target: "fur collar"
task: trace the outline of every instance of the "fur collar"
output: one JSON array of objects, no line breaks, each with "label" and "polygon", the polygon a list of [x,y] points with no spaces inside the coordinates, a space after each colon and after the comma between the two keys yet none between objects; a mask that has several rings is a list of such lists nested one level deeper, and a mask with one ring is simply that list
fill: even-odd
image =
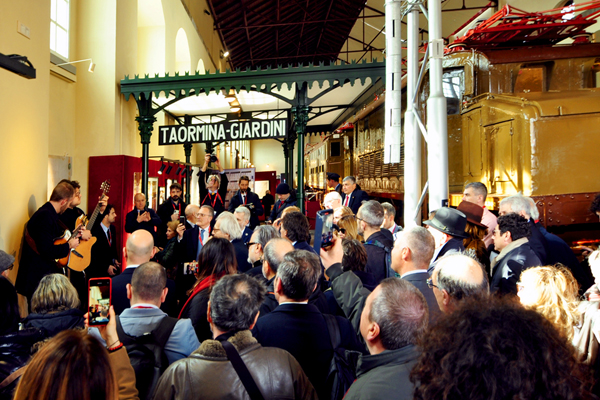
[{"label": "fur collar", "polygon": [[[207,357],[222,357],[227,358],[226,353],[221,343],[213,339],[209,339],[202,342],[200,347],[191,354],[195,354]],[[249,347],[257,343],[257,340],[254,338],[249,330],[245,330],[237,333],[228,339],[240,353]]]}]

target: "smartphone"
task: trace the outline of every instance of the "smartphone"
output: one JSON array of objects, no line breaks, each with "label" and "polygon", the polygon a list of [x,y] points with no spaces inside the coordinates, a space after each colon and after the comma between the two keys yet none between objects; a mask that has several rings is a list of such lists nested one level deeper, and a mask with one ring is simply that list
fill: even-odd
[{"label": "smartphone", "polygon": [[186,219],[186,217],[184,216],[179,216],[179,223],[185,225]]},{"label": "smartphone", "polygon": [[316,217],[315,232],[314,241],[314,248],[318,255],[320,252],[321,248],[325,248],[330,247],[333,243],[333,209],[328,209],[326,210],[322,210],[317,212]]},{"label": "smartphone", "polygon": [[111,279],[107,277],[108,278],[90,278],[88,282],[88,291],[89,295],[88,308],[89,315],[88,324],[90,326],[97,326],[106,325],[109,321],[109,309],[111,305]]}]

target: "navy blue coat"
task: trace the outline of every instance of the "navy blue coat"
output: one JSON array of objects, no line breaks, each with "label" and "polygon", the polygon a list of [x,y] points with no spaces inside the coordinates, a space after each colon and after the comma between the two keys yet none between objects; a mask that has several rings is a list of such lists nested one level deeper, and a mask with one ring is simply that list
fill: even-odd
[{"label": "navy blue coat", "polygon": [[281,214],[285,208],[293,206],[296,206],[296,200],[291,197],[293,196],[291,196],[282,203],[281,200],[278,200],[273,207],[269,218],[270,221],[273,222],[282,216],[281,215]]},{"label": "navy blue coat", "polygon": [[[311,304],[288,304],[279,305],[272,313],[258,319],[253,331],[253,335],[263,347],[277,347],[285,350],[292,354],[300,364],[315,388],[320,398],[325,399],[329,398],[329,389],[326,384],[326,380],[331,360],[333,356],[333,351],[325,319],[319,310]],[[360,344],[354,331],[348,320],[340,317],[336,317],[340,330],[342,348],[364,352],[364,346]]]},{"label": "navy blue coat", "polygon": [[[357,188],[351,194],[349,202],[348,207],[350,207],[355,215],[362,204],[363,201],[368,201],[369,197],[367,193]],[[342,205],[344,205],[347,196],[344,192],[342,195]]]},{"label": "navy blue coat", "polygon": [[[112,279],[112,286],[111,301],[114,308],[115,314],[120,315],[124,309],[130,308],[130,301],[127,297],[126,285],[131,283],[132,276],[135,268],[126,268],[121,274],[113,278]],[[168,292],[165,301],[159,308],[172,317],[177,317],[177,307],[175,291],[175,283],[172,279],[167,279],[167,284]]]},{"label": "navy blue coat", "polygon": [[[246,205],[253,204],[255,208],[248,207],[251,213],[250,222],[250,229],[255,229],[255,227],[259,225],[259,221],[258,217],[264,214],[264,209],[262,203],[257,194],[252,192],[248,188],[246,201]],[[242,196],[239,190],[230,200],[228,208],[229,212],[233,213],[238,206],[244,205],[242,201]]]}]

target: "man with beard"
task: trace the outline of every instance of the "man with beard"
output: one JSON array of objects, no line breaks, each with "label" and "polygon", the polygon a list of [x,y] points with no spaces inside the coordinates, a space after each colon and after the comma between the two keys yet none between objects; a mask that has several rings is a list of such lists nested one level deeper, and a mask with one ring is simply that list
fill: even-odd
[{"label": "man with beard", "polygon": [[55,260],[68,256],[70,251],[79,245],[79,237],[71,237],[66,243],[55,245],[54,241],[63,235],[65,228],[58,216],[67,210],[75,194],[73,186],[67,182],[61,182],[54,189],[49,200],[33,214],[26,226],[25,238],[16,283],[17,292],[28,298],[29,308],[31,298],[41,279],[46,275],[53,273],[61,273],[65,271],[57,266]]},{"label": "man with beard", "polygon": [[250,230],[254,230],[259,224],[259,220],[258,217],[264,214],[263,206],[257,194],[251,191],[249,187],[250,180],[248,176],[241,176],[238,181],[239,187],[238,191],[231,199],[227,210],[232,213],[240,206],[244,206],[249,209],[251,214],[250,219]]},{"label": "man with beard", "polygon": [[160,229],[159,243],[162,248],[166,243],[166,237],[167,223],[170,221],[177,221],[179,217],[184,215],[187,205],[182,199],[182,187],[180,183],[175,182],[170,185],[170,197],[157,208],[157,213],[162,222]]}]

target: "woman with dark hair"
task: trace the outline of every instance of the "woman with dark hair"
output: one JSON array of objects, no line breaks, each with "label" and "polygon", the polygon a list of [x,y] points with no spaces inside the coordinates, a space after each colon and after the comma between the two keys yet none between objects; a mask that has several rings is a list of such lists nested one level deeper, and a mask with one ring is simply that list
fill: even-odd
[{"label": "woman with dark hair", "polygon": [[23,320],[23,326],[27,328],[31,327],[41,329],[47,339],[64,330],[69,329],[84,328],[84,313],[78,308],[80,303],[78,295],[75,288],[64,275],[58,274],[50,274],[42,278],[38,286],[31,299],[31,307],[32,313]]},{"label": "woman with dark hair", "polygon": [[343,252],[342,265],[343,271],[352,271],[361,281],[364,287],[372,291],[374,290],[377,285],[375,278],[371,273],[365,271],[368,256],[366,250],[361,242],[355,239],[343,239],[342,244]]},{"label": "woman with dark hair", "polygon": [[83,330],[67,330],[58,334],[42,347],[27,366],[15,393],[14,400],[112,400],[139,399],[135,383],[135,375],[126,350],[119,340],[116,328],[116,317],[112,306],[109,311],[110,315],[110,322],[99,329],[109,348],[105,348],[98,340]]},{"label": "woman with dark hair", "polygon": [[180,313],[179,318],[190,318],[200,342],[212,338],[212,333],[207,318],[207,310],[208,302],[211,290],[215,283],[221,278],[226,275],[236,274],[237,268],[237,264],[235,250],[230,241],[226,239],[212,237],[202,248],[199,255],[197,278],[196,282],[190,291],[189,296]]},{"label": "woman with dark hair", "polygon": [[0,313],[1,317],[0,322],[0,383],[0,400],[7,400],[12,399],[13,392],[18,382],[18,370],[28,362],[33,352],[33,346],[38,342],[44,339],[42,332],[36,329],[28,329],[19,331],[19,325],[20,319],[18,303],[18,298],[16,290],[10,281],[4,277],[0,275]]},{"label": "woman with dark hair", "polygon": [[484,305],[478,299],[465,299],[457,310],[440,318],[437,323],[426,332],[420,343],[422,354],[411,374],[411,381],[420,383],[415,389],[414,399],[502,400],[507,399],[542,399],[546,400],[579,399],[592,399],[589,369],[577,362],[572,346],[564,336],[541,314],[523,307],[511,297],[490,296]]},{"label": "woman with dark hair", "polygon": [[177,228],[179,224],[179,221],[169,221],[167,224],[166,236],[167,242],[163,249],[156,253],[155,260],[165,268],[169,279],[176,279],[177,265],[178,262],[175,248],[177,241]]},{"label": "woman with dark hair", "polygon": [[484,267],[489,276],[490,270],[490,265],[489,254],[483,240],[486,236],[488,232],[488,227],[481,223],[483,217],[484,209],[476,204],[467,201],[463,201],[458,205],[457,209],[465,214],[467,218],[465,232],[468,237],[463,239],[463,244],[466,251],[472,251],[478,260]]}]

